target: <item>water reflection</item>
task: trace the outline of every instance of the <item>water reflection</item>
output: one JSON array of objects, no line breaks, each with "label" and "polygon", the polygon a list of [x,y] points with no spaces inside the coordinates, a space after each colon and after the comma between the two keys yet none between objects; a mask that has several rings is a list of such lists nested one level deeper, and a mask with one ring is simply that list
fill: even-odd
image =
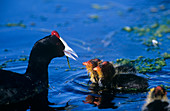
[{"label": "water reflection", "polygon": [[100,87],[96,84],[94,84],[92,83],[89,88],[89,90],[90,90],[92,94],[87,95],[87,96],[83,102],[86,104],[93,104],[93,105],[98,107],[99,109],[103,109],[110,108],[115,109],[119,107],[114,105],[116,104],[112,102],[114,100],[115,96],[116,93],[115,93],[114,89],[104,89],[98,88]]},{"label": "water reflection", "polygon": [[0,111],[29,111],[27,110],[34,111],[50,111],[63,110],[67,109],[67,107],[71,106],[67,104],[69,103],[66,103],[66,106],[62,107],[50,107],[56,104],[54,103],[50,103],[48,100],[48,89],[44,91],[27,100],[23,101],[19,103],[13,104],[8,105],[0,106]]}]

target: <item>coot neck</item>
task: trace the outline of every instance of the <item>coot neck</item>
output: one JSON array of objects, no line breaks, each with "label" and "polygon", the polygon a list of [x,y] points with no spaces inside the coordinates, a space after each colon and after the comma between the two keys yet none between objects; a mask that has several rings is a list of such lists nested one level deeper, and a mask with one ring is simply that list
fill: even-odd
[{"label": "coot neck", "polygon": [[28,66],[25,74],[27,74],[25,75],[31,79],[29,80],[35,81],[35,82],[39,81],[46,84],[47,86],[48,84],[48,66],[50,62],[52,59],[52,57],[42,56],[44,55],[40,52],[35,52],[37,51],[33,49],[31,52],[29,59]]}]

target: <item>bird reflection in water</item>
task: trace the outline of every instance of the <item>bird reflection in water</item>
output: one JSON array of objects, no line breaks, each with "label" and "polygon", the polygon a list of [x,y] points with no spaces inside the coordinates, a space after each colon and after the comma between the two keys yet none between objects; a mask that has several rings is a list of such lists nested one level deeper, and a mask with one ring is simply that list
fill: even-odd
[{"label": "bird reflection in water", "polygon": [[65,110],[75,108],[67,103],[69,103],[69,101],[67,102],[65,106],[61,107],[53,107],[57,104],[49,102],[47,96],[48,92],[47,94],[48,91],[47,90],[45,91],[44,92],[39,94],[32,98],[28,100],[20,102],[20,103],[10,105],[6,105],[0,106],[0,111],[28,111],[26,110],[35,111],[50,111]]},{"label": "bird reflection in water", "polygon": [[110,108],[115,109],[119,107],[114,105],[116,104],[112,102],[115,96],[115,91],[113,90],[107,90],[109,89],[104,90],[100,90],[100,89],[97,84],[92,83],[90,89],[92,93],[93,94],[87,95],[87,96],[83,102],[86,104],[93,104],[93,105],[98,107],[100,109],[105,109]]}]

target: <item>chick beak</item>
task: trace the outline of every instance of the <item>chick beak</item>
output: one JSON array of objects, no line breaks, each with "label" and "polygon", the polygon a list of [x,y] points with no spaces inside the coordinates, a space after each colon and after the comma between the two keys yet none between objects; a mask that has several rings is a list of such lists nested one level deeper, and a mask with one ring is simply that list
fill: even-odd
[{"label": "chick beak", "polygon": [[[65,47],[65,49],[64,49],[64,54],[65,54],[65,56],[66,56],[73,59],[76,60],[76,58],[75,57],[77,57],[78,58],[78,56],[68,45],[61,37],[59,38],[62,42],[64,44]],[[73,56],[73,55],[75,55]],[[76,56],[74,57],[74,56]]]},{"label": "chick beak", "polygon": [[85,66],[89,63],[87,62],[83,62],[83,66],[84,64]]}]

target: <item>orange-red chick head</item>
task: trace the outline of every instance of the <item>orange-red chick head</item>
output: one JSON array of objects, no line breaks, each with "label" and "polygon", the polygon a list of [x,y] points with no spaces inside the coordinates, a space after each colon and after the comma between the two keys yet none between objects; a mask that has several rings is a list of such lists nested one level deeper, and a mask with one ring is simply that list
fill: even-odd
[{"label": "orange-red chick head", "polygon": [[92,69],[97,72],[99,79],[98,83],[100,87],[101,86],[107,86],[111,85],[112,80],[115,74],[115,71],[113,66],[110,62],[106,61],[105,61],[101,63],[96,67]]},{"label": "orange-red chick head", "polygon": [[90,73],[90,78],[91,76],[90,80],[94,83],[96,83],[98,80],[98,76],[96,72],[96,71],[93,70],[93,68],[99,65],[99,63],[103,62],[99,59],[92,59],[86,62],[83,62],[83,65],[85,65],[87,69],[88,73]]}]

